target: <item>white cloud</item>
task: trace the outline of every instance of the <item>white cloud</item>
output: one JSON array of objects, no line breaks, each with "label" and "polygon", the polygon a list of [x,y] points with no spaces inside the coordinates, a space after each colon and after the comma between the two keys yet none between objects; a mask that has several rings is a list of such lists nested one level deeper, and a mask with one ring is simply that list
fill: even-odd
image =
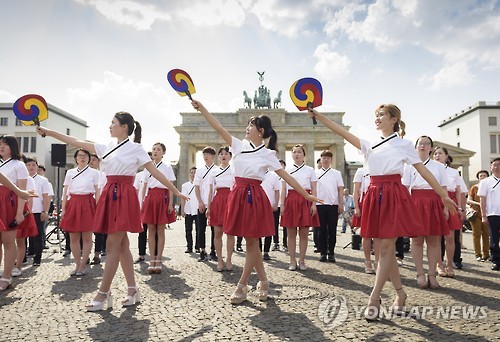
[{"label": "white cloud", "polygon": [[314,57],[318,60],[314,68],[315,72],[319,75],[321,75],[321,78],[327,80],[339,79],[345,76],[349,73],[350,59],[346,56],[341,56],[336,52],[330,50],[327,44],[320,44],[316,49],[314,53]]},{"label": "white cloud", "polygon": [[17,99],[17,97],[9,92],[4,90],[0,90],[0,102],[15,102]]},{"label": "white cloud", "polygon": [[470,84],[474,80],[474,76],[470,72],[467,64],[462,62],[463,63],[447,64],[435,74],[431,76],[423,76],[420,80],[421,83],[431,83],[429,88],[433,90],[440,90],[446,88],[458,86],[465,86]]},{"label": "white cloud", "polygon": [[170,15],[161,11],[153,5],[145,4],[129,0],[73,0],[79,3],[92,6],[109,20],[119,23],[119,24],[132,26],[138,30],[150,30],[152,25],[158,20],[163,21],[167,21],[171,20]]},{"label": "white cloud", "polygon": [[178,108],[172,108],[171,97],[167,93],[166,88],[159,88],[150,83],[144,82],[137,82],[107,70],[100,81],[92,81],[88,87],[82,88],[72,88],[67,90],[68,100],[71,107],[69,111],[87,121],[89,128],[87,132],[89,141],[105,142],[111,140],[108,127],[114,114],[119,111],[129,111],[141,125],[143,130],[142,144],[147,151],[156,141],[164,142],[167,146],[166,161],[178,159],[179,146],[171,143],[178,140],[178,136],[173,127],[180,124],[181,120]]},{"label": "white cloud", "polygon": [[200,27],[209,27],[223,25],[233,27],[240,27],[244,23],[246,15],[244,10],[240,4],[236,1],[218,0],[210,0],[208,1],[194,2],[190,3],[190,6],[186,6],[179,9],[177,13],[179,17],[189,21],[194,25]]}]

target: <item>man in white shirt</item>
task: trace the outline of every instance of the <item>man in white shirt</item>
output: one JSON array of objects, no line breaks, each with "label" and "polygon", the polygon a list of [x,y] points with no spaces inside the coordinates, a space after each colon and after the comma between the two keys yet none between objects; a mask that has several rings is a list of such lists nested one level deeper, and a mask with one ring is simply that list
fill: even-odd
[{"label": "man in white shirt", "polygon": [[194,182],[194,178],[196,173],[197,167],[191,167],[189,171],[189,181],[184,183],[181,189],[181,193],[191,198],[189,201],[182,199],[181,202],[181,214],[185,221],[185,235],[187,246],[185,253],[193,253],[193,238],[192,234],[193,226],[193,222],[195,225],[195,249],[196,253],[199,253],[198,238],[198,226],[197,221],[198,205],[198,201],[196,196],[194,192],[195,187]]},{"label": "man in white shirt", "polygon": [[[207,220],[206,211],[208,203],[208,197],[210,189],[209,183],[212,178],[219,172],[214,163],[214,159],[216,154],[214,147],[207,146],[202,150],[205,166],[197,169],[194,180],[195,190],[195,194],[198,201],[198,212],[197,216],[198,228],[198,246],[200,249],[200,256],[199,261],[207,261],[207,254],[205,250],[206,244],[206,238],[205,236],[207,224]],[[214,230],[211,226],[211,251],[210,256],[212,260],[216,261],[217,259],[215,252],[214,239]]]},{"label": "man in white shirt", "polygon": [[38,195],[38,197],[33,198],[33,203],[32,210],[38,230],[38,234],[34,237],[29,237],[30,245],[34,247],[34,253],[33,266],[40,266],[43,248],[43,242],[45,238],[44,229],[44,222],[48,221],[48,212],[50,204],[49,192],[51,191],[49,183],[46,177],[38,175],[38,164],[36,160],[29,158],[26,161],[26,165],[29,174],[34,180],[36,189],[35,191]]},{"label": "man in white shirt", "polygon": [[334,251],[336,243],[336,231],[339,215],[344,211],[343,194],[344,185],[341,174],[338,170],[331,168],[333,152],[326,150],[321,153],[322,168],[316,171],[318,179],[317,190],[317,196],[323,200],[323,203],[317,203],[317,207],[320,224],[318,246],[321,254],[320,259],[321,263],[327,261],[331,262],[336,262]]},{"label": "man in white shirt", "polygon": [[490,254],[493,265],[491,269],[496,271],[500,270],[500,249],[499,245],[500,229],[500,158],[496,158],[490,163],[490,168],[492,173],[489,177],[482,180],[479,185],[478,194],[480,197],[480,202],[482,217],[482,221],[489,224],[490,234]]}]

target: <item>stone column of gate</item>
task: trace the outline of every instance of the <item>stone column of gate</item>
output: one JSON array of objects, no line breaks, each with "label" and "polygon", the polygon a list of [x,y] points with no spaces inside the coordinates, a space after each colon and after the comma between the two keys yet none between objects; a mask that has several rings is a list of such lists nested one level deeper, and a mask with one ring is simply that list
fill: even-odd
[{"label": "stone column of gate", "polygon": [[283,160],[285,160],[286,151],[286,147],[285,143],[279,142],[279,140],[278,139],[277,150],[278,148],[278,153],[277,155],[278,159]]},{"label": "stone column of gate", "polygon": [[334,154],[334,159],[332,162],[332,167],[341,172],[344,183],[345,185],[347,181],[347,172],[345,160],[344,145],[342,144],[333,144],[329,146],[329,150]]},{"label": "stone column of gate", "polygon": [[192,165],[190,156],[191,152],[190,145],[181,141],[180,146],[179,165],[177,179],[178,179],[177,184],[178,189],[180,190],[183,184],[188,181],[188,170]]},{"label": "stone column of gate", "polygon": [[304,145],[306,152],[306,164],[316,170],[316,160],[314,154],[315,156],[315,146],[314,142],[308,142],[310,143],[305,143]]}]

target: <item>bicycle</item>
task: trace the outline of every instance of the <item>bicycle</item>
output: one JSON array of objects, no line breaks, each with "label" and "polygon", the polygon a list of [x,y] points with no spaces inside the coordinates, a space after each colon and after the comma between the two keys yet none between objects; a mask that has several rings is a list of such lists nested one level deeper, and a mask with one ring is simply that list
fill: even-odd
[{"label": "bicycle", "polygon": [[53,245],[58,245],[62,244],[65,240],[65,234],[57,224],[57,217],[52,215],[49,219],[46,229],[45,241],[50,244]]}]

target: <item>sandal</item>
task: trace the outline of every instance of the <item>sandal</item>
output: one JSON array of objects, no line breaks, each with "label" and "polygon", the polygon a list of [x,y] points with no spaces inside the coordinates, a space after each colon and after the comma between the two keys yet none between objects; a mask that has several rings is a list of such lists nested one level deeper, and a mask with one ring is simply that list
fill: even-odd
[{"label": "sandal", "polygon": [[[404,292],[403,288],[398,288],[400,289],[396,289],[396,291],[397,295],[391,308],[392,312],[397,315],[401,315],[405,313],[406,305],[407,294]],[[400,298],[403,298],[401,303]],[[400,295],[404,293],[404,296]]]},{"label": "sandal", "polygon": [[101,291],[97,290],[97,295],[103,295],[106,297],[101,301],[96,301],[95,299],[93,300],[88,304],[86,306],[87,311],[92,312],[99,311],[103,310],[104,303],[107,302],[107,307],[108,309],[112,307],[113,303],[113,301],[112,296],[110,291],[106,292]]},{"label": "sandal", "polygon": [[425,277],[425,274],[421,273],[423,274],[417,274],[416,280],[417,278],[417,284],[418,288],[422,289],[426,289],[428,286],[428,282]]},{"label": "sandal", "polygon": [[230,299],[231,304],[236,304],[234,305],[240,304],[246,300],[248,292],[251,288],[250,286],[244,284],[238,283],[237,287],[231,296]]},{"label": "sandal", "polygon": [[453,267],[447,267],[446,270],[447,277],[453,278],[455,277],[455,273],[454,272]]},{"label": "sandal", "polygon": [[[428,287],[431,289],[438,289],[440,288],[440,284],[437,282],[436,275],[430,275],[430,273],[427,277],[428,281]],[[432,279],[434,280],[431,280]]]},{"label": "sandal", "polygon": [[140,303],[141,301],[140,294],[136,286],[129,286],[128,289],[135,289],[135,291],[133,295],[127,295],[127,297],[123,300],[122,301],[122,306],[124,307],[131,306],[137,303]]},{"label": "sandal", "polygon": [[156,273],[156,269],[155,264],[157,261],[158,260],[150,260],[149,263],[149,265],[147,270],[149,274],[154,274]]},{"label": "sandal", "polygon": [[1,286],[0,289],[0,291],[4,291],[12,287],[12,277],[10,278],[6,278],[2,277],[1,279],[0,277],[0,282],[4,282],[5,284],[5,286]]},{"label": "sandal", "polygon": [[370,296],[368,304],[365,309],[364,312],[364,316],[366,320],[366,321],[370,322],[371,321],[375,321],[378,319],[380,311],[381,300],[379,296],[378,300],[374,299]]},{"label": "sandal", "polygon": [[229,272],[233,271],[232,270],[232,268],[233,266],[231,261],[226,261],[226,265],[224,266],[226,266],[226,270]]},{"label": "sandal", "polygon": [[368,274],[375,274],[375,270],[372,267],[372,265],[371,261],[365,261],[365,273]]},{"label": "sandal", "polygon": [[269,285],[270,285],[269,281],[260,281],[257,283],[256,290],[256,294],[257,298],[261,301],[266,301],[268,297],[269,289]]},{"label": "sandal", "polygon": [[446,271],[446,267],[445,269],[443,265],[438,265],[437,267],[438,275],[441,277],[447,277],[448,275]]}]

